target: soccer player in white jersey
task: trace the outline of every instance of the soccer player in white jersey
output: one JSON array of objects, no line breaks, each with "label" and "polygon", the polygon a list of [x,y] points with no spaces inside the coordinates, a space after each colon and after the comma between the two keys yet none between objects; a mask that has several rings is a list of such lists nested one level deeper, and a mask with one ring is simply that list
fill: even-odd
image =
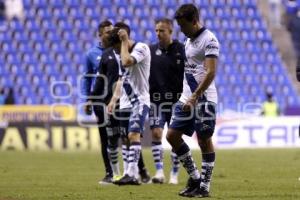
[{"label": "soccer player in white jersey", "polygon": [[[208,197],[209,193],[210,185],[215,158],[214,145],[213,147],[212,138],[215,126],[215,118],[217,99],[217,93],[214,80],[216,74],[217,60],[219,53],[219,44],[214,34],[205,28],[201,23],[199,19],[199,10],[192,4],[184,4],[175,12],[175,18],[182,31],[188,38],[185,44],[186,59],[185,64],[183,88],[182,94],[173,111],[171,122],[167,135],[167,139],[170,144],[189,175],[187,187],[179,193],[180,196],[195,197]],[[189,147],[182,138],[183,133],[191,137],[195,130],[200,148],[202,152],[202,158],[201,175],[199,172],[192,157]]]},{"label": "soccer player in white jersey", "polygon": [[[128,30],[121,28],[115,28],[111,34],[111,42],[114,49],[120,52],[121,62],[121,69],[122,75],[119,80],[112,99],[108,106],[108,112],[112,113],[117,101],[120,97],[121,89],[124,90],[131,104],[131,109],[128,128],[128,137],[130,145],[129,150],[128,166],[125,175],[119,180],[115,182],[115,184],[122,185],[139,185],[138,176],[138,162],[141,150],[141,143],[140,139],[143,132],[145,119],[149,111],[150,105],[149,85],[150,63],[151,56],[149,48],[146,44],[139,42],[135,43],[134,41],[130,40]],[[123,107],[122,103],[119,107]]]}]

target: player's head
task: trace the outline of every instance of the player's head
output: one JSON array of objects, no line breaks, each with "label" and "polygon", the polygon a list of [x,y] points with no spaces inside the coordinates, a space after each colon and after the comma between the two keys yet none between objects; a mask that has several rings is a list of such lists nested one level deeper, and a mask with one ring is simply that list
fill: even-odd
[{"label": "player's head", "polygon": [[125,29],[128,35],[129,37],[130,35],[130,30],[131,32],[129,25],[125,24],[127,23],[122,22],[119,22],[115,23],[114,27],[116,28]]},{"label": "player's head", "polygon": [[180,27],[182,32],[188,37],[192,37],[197,30],[199,22],[199,12],[196,6],[192,4],[183,4],[176,10],[175,14],[175,18],[177,22]]},{"label": "player's head", "polygon": [[267,101],[271,102],[272,100],[273,102],[273,94],[270,92],[266,92]]},{"label": "player's head", "polygon": [[172,20],[171,20],[167,18],[160,18],[162,19],[157,19],[155,22],[155,31],[158,39],[160,43],[166,43],[170,41],[172,36],[173,28],[173,24]]},{"label": "player's head", "polygon": [[112,32],[113,27],[112,23],[108,20],[106,20],[102,22],[98,25],[98,35],[103,46],[104,47],[108,47],[109,45],[108,38],[110,34],[111,30]]},{"label": "player's head", "polygon": [[110,34],[109,38],[109,42],[110,44],[115,50],[120,51],[121,45],[121,41],[119,37],[119,31],[120,29],[124,29],[127,33],[129,37],[130,35],[130,27],[126,24],[122,22],[117,22],[114,27]]}]

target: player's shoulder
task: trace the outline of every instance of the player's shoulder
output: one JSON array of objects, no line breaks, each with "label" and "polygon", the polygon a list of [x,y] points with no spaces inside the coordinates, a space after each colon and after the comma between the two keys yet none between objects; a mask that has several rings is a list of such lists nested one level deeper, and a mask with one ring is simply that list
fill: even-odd
[{"label": "player's shoulder", "polygon": [[181,43],[179,40],[175,39],[173,41],[174,48],[175,48],[179,49],[184,48],[184,43]]},{"label": "player's shoulder", "polygon": [[112,47],[108,47],[110,48],[105,48],[107,49],[103,50],[102,55],[102,57],[107,56],[113,54],[113,48]]},{"label": "player's shoulder", "polygon": [[214,42],[219,43],[219,42],[216,36],[211,30],[207,29],[204,31],[204,39],[208,42]]},{"label": "player's shoulder", "polygon": [[133,51],[138,52],[143,55],[150,55],[150,50],[149,46],[145,43],[141,42],[137,42],[136,44],[135,42],[135,45],[133,49]]},{"label": "player's shoulder", "polygon": [[159,46],[158,43],[152,43],[149,45],[150,51],[158,49]]},{"label": "player's shoulder", "polygon": [[94,46],[92,47],[86,51],[86,56],[90,56],[94,54],[98,54],[103,52],[103,50],[97,46]]},{"label": "player's shoulder", "polygon": [[149,46],[145,43],[141,42],[137,42],[135,46],[135,48],[140,49],[149,50]]}]

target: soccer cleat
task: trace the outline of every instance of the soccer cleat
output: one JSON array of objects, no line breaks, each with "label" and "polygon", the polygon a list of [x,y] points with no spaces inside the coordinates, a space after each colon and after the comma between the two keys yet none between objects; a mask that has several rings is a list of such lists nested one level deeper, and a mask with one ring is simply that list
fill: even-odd
[{"label": "soccer cleat", "polygon": [[132,177],[127,174],[124,175],[126,176],[124,176],[120,179],[116,181],[112,182],[115,184],[120,186],[123,185],[140,185],[141,183],[134,177]]},{"label": "soccer cleat", "polygon": [[114,183],[113,182],[113,178],[111,174],[106,174],[106,175],[102,180],[98,182],[100,185],[105,185]]},{"label": "soccer cleat", "polygon": [[165,178],[164,174],[162,170],[158,170],[160,171],[157,171],[154,177],[152,177],[152,183],[157,184],[163,184],[165,180]]},{"label": "soccer cleat", "polygon": [[146,184],[150,182],[151,178],[149,175],[149,174],[145,168],[144,170],[142,170],[139,172],[140,176],[141,182]]},{"label": "soccer cleat", "polygon": [[186,194],[187,197],[191,197],[202,198],[209,197],[209,192],[203,188],[199,187],[189,193]]},{"label": "soccer cleat", "polygon": [[114,175],[113,178],[113,182],[120,180],[122,177],[122,175]]},{"label": "soccer cleat", "polygon": [[178,173],[174,173],[172,170],[170,174],[169,184],[178,184]]},{"label": "soccer cleat", "polygon": [[179,196],[189,197],[191,196],[188,196],[189,194],[195,190],[200,187],[200,181],[201,183],[200,179],[196,180],[195,180],[190,177],[188,180],[186,187],[187,188],[185,188],[181,191],[179,192]]}]

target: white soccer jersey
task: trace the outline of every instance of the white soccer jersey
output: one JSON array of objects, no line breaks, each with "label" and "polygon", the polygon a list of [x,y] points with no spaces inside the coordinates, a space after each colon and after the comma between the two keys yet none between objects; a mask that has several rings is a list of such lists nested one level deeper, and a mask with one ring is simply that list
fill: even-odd
[{"label": "white soccer jersey", "polygon": [[[123,87],[121,87],[121,91],[120,102],[119,101],[120,105],[120,109],[131,108],[132,106],[127,95],[126,94],[126,93]],[[119,59],[121,59],[119,54],[115,53],[115,50],[114,52],[119,68],[119,75],[122,76],[121,64],[121,60]]]},{"label": "white soccer jersey", "polygon": [[[183,84],[183,91],[181,96],[179,100],[184,103],[185,103],[203,80],[207,73],[207,70],[205,69],[204,62],[206,56],[214,56],[219,57],[219,43],[217,39],[213,33],[203,27],[199,32],[199,35],[195,39],[191,40],[190,38],[186,40],[185,47],[186,58],[185,63],[185,74]],[[213,81],[204,93],[204,95],[208,101],[213,101],[211,102],[217,103],[217,91],[215,86],[215,82]]]},{"label": "white soccer jersey", "polygon": [[145,104],[150,107],[149,83],[149,81],[151,56],[149,47],[146,44],[138,42],[135,45],[130,55],[136,60],[136,64],[127,68],[120,67],[119,70],[122,76],[123,83],[122,92],[122,96],[125,95],[121,100],[120,104],[120,108],[129,108],[123,106],[122,103],[126,102],[126,98],[130,100],[131,105],[135,103],[140,103]]}]

